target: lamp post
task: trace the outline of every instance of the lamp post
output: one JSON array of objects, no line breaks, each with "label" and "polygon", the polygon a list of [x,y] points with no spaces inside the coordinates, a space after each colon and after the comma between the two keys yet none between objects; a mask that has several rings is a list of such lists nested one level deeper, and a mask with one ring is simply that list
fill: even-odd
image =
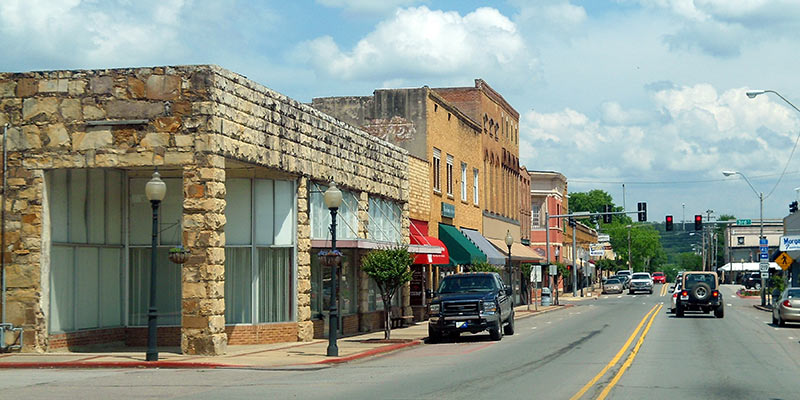
[{"label": "lamp post", "polygon": [[[721,172],[725,176],[740,175],[752,189],[759,199],[760,206],[759,229],[759,246],[761,240],[763,237],[763,192],[758,192],[753,186],[750,182],[748,178],[742,173],[737,171],[730,171],[726,170]],[[765,287],[765,280],[762,274],[761,283],[761,305],[764,306],[766,305]],[[754,98],[757,94],[751,96],[751,92],[748,92],[748,97]]]},{"label": "lamp post", "polygon": [[[338,356],[338,347],[337,343],[338,335],[338,304],[337,283],[338,277],[337,273],[338,265],[338,261],[331,264],[331,291],[329,317],[329,343],[327,349],[327,356]],[[331,252],[336,253],[336,218],[338,209],[342,202],[342,194],[333,181],[330,185],[323,195],[324,202],[331,214],[331,223],[330,227],[331,237]]]},{"label": "lamp post", "polygon": [[510,230],[507,230],[507,233],[505,237],[505,243],[508,249],[508,258],[507,256],[508,269],[511,275],[512,297],[513,299],[514,293],[514,286],[515,276],[513,272],[513,268],[511,260],[511,249],[513,242],[513,238],[510,233]]},{"label": "lamp post", "polygon": [[685,203],[682,203],[682,231],[685,231]]},{"label": "lamp post", "polygon": [[628,258],[627,262],[628,266],[628,271],[629,269],[632,273],[631,253],[631,231],[632,225],[627,225],[628,233],[627,241],[628,241]]},{"label": "lamp post", "polygon": [[157,170],[153,174],[151,179],[146,183],[145,190],[146,196],[151,203],[153,215],[152,222],[151,258],[150,279],[149,307],[148,312],[148,332],[146,356],[146,361],[158,361],[157,338],[157,320],[156,297],[156,281],[157,277],[156,262],[156,254],[158,231],[158,210],[160,203],[164,198],[166,193],[166,184],[160,179],[160,175]]}]

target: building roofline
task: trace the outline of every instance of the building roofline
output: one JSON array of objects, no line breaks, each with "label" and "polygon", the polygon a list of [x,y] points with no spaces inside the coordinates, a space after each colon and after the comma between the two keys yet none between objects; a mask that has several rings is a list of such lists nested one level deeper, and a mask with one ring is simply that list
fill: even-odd
[{"label": "building roofline", "polygon": [[428,96],[430,98],[436,102],[442,105],[442,107],[452,113],[469,125],[480,134],[482,131],[482,127],[479,123],[463,112],[457,107],[448,101],[433,89],[432,89],[427,86],[422,87],[427,90]]}]

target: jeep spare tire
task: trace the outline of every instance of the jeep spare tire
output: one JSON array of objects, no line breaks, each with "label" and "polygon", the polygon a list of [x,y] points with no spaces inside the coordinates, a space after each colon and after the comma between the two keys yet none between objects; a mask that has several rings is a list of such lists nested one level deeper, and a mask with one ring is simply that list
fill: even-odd
[{"label": "jeep spare tire", "polygon": [[691,291],[693,297],[700,301],[704,301],[708,299],[711,295],[711,289],[709,285],[700,281]]}]

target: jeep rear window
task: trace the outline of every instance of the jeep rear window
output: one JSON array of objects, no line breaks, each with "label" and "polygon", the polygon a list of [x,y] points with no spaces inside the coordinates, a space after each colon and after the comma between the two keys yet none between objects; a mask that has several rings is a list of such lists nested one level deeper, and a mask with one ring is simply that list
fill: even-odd
[{"label": "jeep rear window", "polygon": [[712,289],[716,289],[715,282],[715,276],[711,274],[687,274],[685,277],[685,286],[687,290],[692,290],[698,283],[702,282],[707,284]]},{"label": "jeep rear window", "polygon": [[443,280],[440,287],[439,293],[445,294],[450,293],[477,292],[488,292],[495,289],[495,280],[489,276],[462,276],[458,277],[449,277]]}]

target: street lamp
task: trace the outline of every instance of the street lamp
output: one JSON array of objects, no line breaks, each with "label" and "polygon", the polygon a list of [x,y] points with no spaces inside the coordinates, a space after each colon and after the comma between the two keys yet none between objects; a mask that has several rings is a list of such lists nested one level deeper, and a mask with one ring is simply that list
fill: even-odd
[{"label": "street lamp", "polygon": [[148,333],[146,357],[146,361],[158,361],[157,338],[157,320],[156,297],[156,281],[157,277],[156,262],[156,254],[158,230],[158,208],[166,193],[166,184],[160,179],[160,175],[156,169],[153,174],[151,179],[146,183],[145,190],[146,197],[151,203],[153,215],[152,226],[150,285],[148,319]]},{"label": "street lamp", "polygon": [[514,285],[515,276],[513,270],[511,259],[511,249],[513,242],[513,238],[510,233],[510,230],[507,230],[507,233],[505,237],[505,243],[508,249],[508,255],[507,260],[509,273],[511,274],[512,297],[513,299]]},{"label": "street lamp", "polygon": [[[740,175],[757,195],[759,199],[760,205],[759,232],[759,247],[763,236],[763,192],[758,192],[753,186],[748,179],[743,173],[736,171],[725,170],[721,172],[725,176]],[[766,305],[765,289],[765,280],[762,274],[761,283],[761,305],[764,306]],[[751,98],[766,91],[760,91],[761,93],[749,92],[746,94]]]},{"label": "street lamp", "polygon": [[[338,275],[337,277],[338,262],[333,262],[331,266],[331,291],[329,317],[329,343],[327,349],[327,356],[338,356],[338,348],[337,344],[338,332],[338,305],[337,285]],[[331,223],[330,227],[331,237],[331,253],[336,253],[336,218],[338,209],[342,202],[342,194],[333,181],[330,185],[323,195],[323,199],[326,206],[330,211],[331,215]]]}]

